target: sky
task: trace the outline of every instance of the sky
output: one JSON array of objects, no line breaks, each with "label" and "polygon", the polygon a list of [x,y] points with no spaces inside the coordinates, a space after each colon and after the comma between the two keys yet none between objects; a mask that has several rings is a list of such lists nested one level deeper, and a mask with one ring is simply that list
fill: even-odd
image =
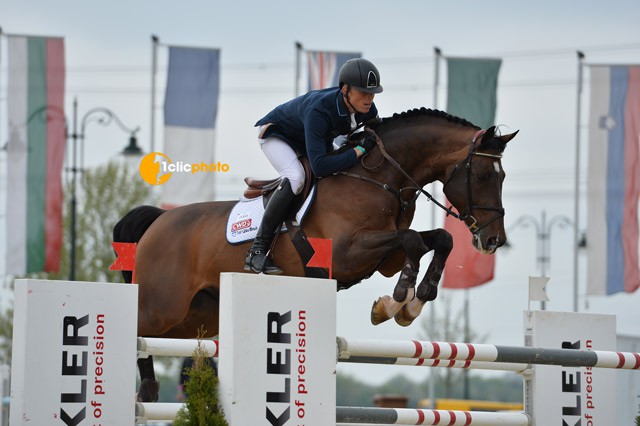
[{"label": "sky", "polygon": [[[634,0],[563,2],[540,0],[535,2],[491,1],[428,2],[423,0],[333,1],[313,3],[285,0],[259,1],[121,1],[87,3],[76,0],[3,0],[0,4],[0,26],[4,33],[65,37],[67,73],[66,112],[72,124],[72,103],[77,98],[79,119],[95,106],[109,108],[129,127],[140,126],[139,140],[146,153],[151,149],[151,34],[160,37],[156,95],[155,150],[162,146],[162,110],[169,45],[221,48],[221,87],[217,123],[216,159],[230,165],[230,171],[218,179],[216,199],[235,199],[242,193],[244,176],[275,177],[275,173],[257,146],[254,123],[271,109],[295,95],[295,41],[310,50],[359,51],[379,67],[384,92],[375,98],[381,117],[419,107],[446,109],[446,64],[441,60],[439,87],[435,87],[434,47],[441,48],[443,56],[503,58],[499,77],[496,121],[505,133],[521,130],[506,150],[502,163],[507,175],[504,187],[505,222],[512,246],[497,253],[495,280],[470,291],[442,291],[434,306],[439,317],[448,298],[456,317],[468,295],[471,328],[490,344],[523,345],[522,312],[527,308],[528,276],[540,274],[536,250],[539,234],[534,227],[512,227],[525,214],[540,222],[543,211],[549,220],[567,215],[573,222],[576,143],[580,139],[580,231],[586,227],[585,196],[587,153],[588,69],[578,118],[577,49],[585,53],[585,63],[640,63],[640,3]],[[369,322],[370,305],[379,295],[390,294],[397,279],[378,275],[338,295],[338,335],[390,339],[418,338],[425,335],[424,328],[430,318],[428,310],[411,326],[404,329],[391,322],[374,327]],[[552,227],[548,272],[549,310],[570,311],[573,306],[572,228]],[[618,332],[640,337],[640,294],[621,294],[609,297],[585,297],[586,255],[579,255],[579,311],[617,316]],[[124,147],[129,137],[115,126],[104,127],[89,122],[85,136],[85,165],[92,168],[113,159]],[[400,373],[421,381],[429,369],[344,365],[338,369],[374,385]],[[6,37],[0,41],[0,141],[6,142]],[[421,198],[412,228],[420,231],[442,225],[442,215]],[[0,248],[4,259],[6,156],[0,153]]]}]

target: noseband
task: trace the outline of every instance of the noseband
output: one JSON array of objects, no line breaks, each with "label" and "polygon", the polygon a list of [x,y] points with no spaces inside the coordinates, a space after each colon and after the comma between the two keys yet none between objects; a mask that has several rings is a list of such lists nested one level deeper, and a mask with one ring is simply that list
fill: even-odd
[{"label": "noseband", "polygon": [[[459,214],[444,205],[434,198],[429,192],[425,190],[407,173],[403,169],[400,164],[387,153],[381,140],[373,131],[369,130],[376,135],[376,143],[384,158],[388,160],[390,164],[402,173],[414,186],[398,190],[388,185],[367,177],[352,173],[343,171],[336,173],[360,179],[376,185],[392,193],[399,199],[402,209],[404,210],[413,205],[421,193],[425,195],[429,200],[450,215],[464,222],[466,219],[471,218],[473,222],[471,225],[467,225],[472,234],[476,234],[498,218],[504,217],[504,209],[496,207],[478,205],[474,205],[473,201],[471,183],[471,165],[473,156],[481,156],[495,158],[502,158],[502,155],[476,152],[476,146],[478,138],[484,134],[486,130],[478,130],[474,135],[468,155],[464,161],[456,165],[443,186],[443,191],[446,186],[451,180],[456,171],[463,165],[467,172],[465,179],[467,187],[467,196],[468,204],[467,208],[463,214]],[[499,214],[484,225],[479,226],[477,221],[471,213],[474,210],[488,210],[497,211]],[[415,190],[415,195],[411,200],[407,201],[402,198],[402,193],[406,190]]]}]

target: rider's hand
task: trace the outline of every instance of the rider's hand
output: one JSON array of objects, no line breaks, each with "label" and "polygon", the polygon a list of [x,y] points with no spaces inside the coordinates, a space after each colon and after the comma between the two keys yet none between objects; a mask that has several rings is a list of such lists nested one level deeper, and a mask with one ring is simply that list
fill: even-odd
[{"label": "rider's hand", "polygon": [[358,145],[363,147],[364,148],[366,152],[368,152],[376,146],[376,138],[375,134],[370,133],[366,131],[367,135],[361,139],[358,143]]}]

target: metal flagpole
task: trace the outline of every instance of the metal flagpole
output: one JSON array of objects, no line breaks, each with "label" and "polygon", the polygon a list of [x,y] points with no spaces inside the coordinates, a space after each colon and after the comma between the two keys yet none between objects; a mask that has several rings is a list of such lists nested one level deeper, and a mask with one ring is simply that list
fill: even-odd
[{"label": "metal flagpole", "polygon": [[573,311],[578,313],[579,277],[578,270],[579,232],[579,202],[580,198],[579,194],[580,188],[579,182],[580,172],[580,149],[581,133],[580,129],[581,115],[581,103],[583,79],[583,63],[585,55],[582,51],[577,51],[578,67],[577,73],[578,77],[577,86],[576,121],[576,155],[575,159],[574,216],[574,241],[573,248],[574,252],[573,263],[573,273],[574,277],[573,290]]},{"label": "metal flagpole", "polygon": [[[439,77],[439,68],[441,56],[441,51],[438,47],[434,47],[434,79],[433,102],[433,109],[437,109],[438,101]],[[437,227],[436,220],[436,207],[435,203],[431,203],[432,211],[432,229],[435,229]],[[435,181],[432,185],[432,193],[435,193]]]},{"label": "metal flagpole", "polygon": [[[2,62],[2,48],[1,50],[2,44],[2,40],[4,35],[2,29],[2,27],[0,27],[0,65]],[[0,93],[0,104],[2,103],[1,99],[2,101],[1,90]],[[2,77],[1,79],[2,74],[0,72],[0,82],[2,81]],[[0,151],[3,147],[1,145],[2,140],[1,142],[0,140]],[[0,131],[1,129],[1,122],[0,124]],[[1,118],[1,113],[0,116]],[[1,135],[1,130],[0,133]],[[1,107],[0,109],[1,111]]]},{"label": "metal flagpole", "polygon": [[[434,78],[433,101],[432,109],[437,109],[438,101],[439,77],[439,68],[441,55],[441,51],[438,47],[434,47]],[[429,385],[428,389],[431,409],[435,409],[435,389],[436,369],[431,369]],[[435,324],[436,320],[435,309],[435,304],[431,302],[430,317],[429,333],[432,339],[435,334]],[[436,219],[436,208],[435,203],[431,203],[432,223],[432,229],[437,228]],[[432,191],[435,195],[435,184],[433,182]]]},{"label": "metal flagpole", "polygon": [[155,152],[155,109],[156,103],[155,99],[156,93],[156,84],[157,62],[157,50],[159,43],[159,37],[153,34],[151,35],[152,47],[152,58],[151,81],[151,97],[150,140],[150,152]]},{"label": "metal flagpole", "polygon": [[299,42],[295,42],[296,52],[296,58],[295,81],[295,91],[294,96],[296,97],[300,95],[300,88],[301,66],[301,58],[303,50],[303,45]]}]

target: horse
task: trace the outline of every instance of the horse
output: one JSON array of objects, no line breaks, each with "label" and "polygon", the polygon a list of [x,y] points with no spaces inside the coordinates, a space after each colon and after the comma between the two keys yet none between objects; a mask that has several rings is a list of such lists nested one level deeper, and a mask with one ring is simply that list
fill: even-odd
[{"label": "horse", "polygon": [[[518,132],[501,136],[494,125],[484,131],[468,121],[441,111],[422,108],[393,115],[369,124],[367,131],[375,132],[377,143],[352,169],[316,180],[316,197],[301,225],[308,237],[332,239],[333,278],[337,281],[339,289],[351,287],[377,271],[388,278],[401,271],[392,295],[381,296],[374,302],[371,312],[371,323],[379,324],[391,318],[404,327],[411,324],[427,302],[435,300],[445,263],[453,245],[451,235],[444,229],[417,231],[410,228],[415,211],[415,200],[422,194],[464,222],[470,231],[472,244],[479,251],[490,254],[505,243],[504,212],[501,197],[505,173],[500,160],[506,145]],[[250,242],[232,245],[227,242],[225,234],[227,219],[237,200],[196,203],[166,211],[152,206],[140,206],[127,213],[114,228],[114,242],[138,242],[135,264],[136,280],[139,286],[138,335],[147,337],[194,338],[202,326],[210,337],[218,334],[219,292],[220,272],[243,272],[245,258]],[[275,262],[290,276],[305,276],[304,266],[290,238],[282,234],[272,249]],[[447,198],[458,213],[446,208],[423,189],[427,184],[440,180]],[[420,283],[416,286],[421,257],[433,249],[434,254]],[[139,360],[141,379],[153,378],[153,360]],[[123,272],[128,283],[131,279],[131,272]]]}]

